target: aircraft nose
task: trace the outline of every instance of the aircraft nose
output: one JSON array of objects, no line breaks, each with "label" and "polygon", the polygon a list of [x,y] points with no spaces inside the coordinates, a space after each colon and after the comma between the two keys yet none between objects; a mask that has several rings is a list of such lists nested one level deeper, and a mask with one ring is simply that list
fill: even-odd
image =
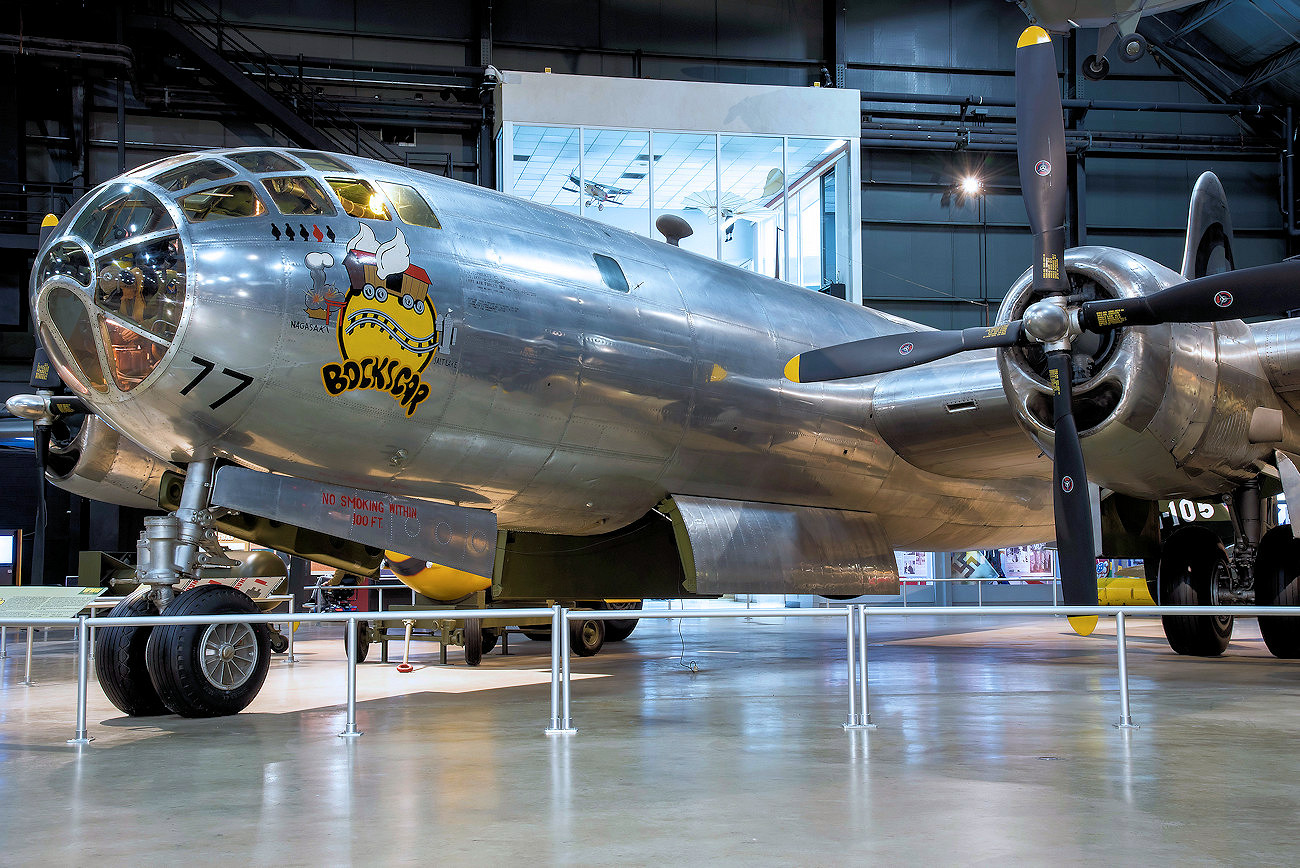
[{"label": "aircraft nose", "polygon": [[186,298],[186,262],[180,235],[172,216],[158,198],[140,186],[127,182],[113,182],[101,188],[73,218],[59,227],[41,259],[34,277],[33,307],[43,344],[70,387],[84,394],[128,392],[141,386],[158,368],[177,335]]}]

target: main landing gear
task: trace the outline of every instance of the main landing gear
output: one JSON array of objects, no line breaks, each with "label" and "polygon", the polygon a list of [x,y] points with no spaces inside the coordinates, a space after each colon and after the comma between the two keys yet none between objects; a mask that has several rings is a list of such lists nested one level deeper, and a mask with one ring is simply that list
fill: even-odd
[{"label": "main landing gear", "polygon": [[[170,712],[187,717],[212,717],[236,713],[246,707],[259,693],[268,670],[271,653],[271,633],[263,623],[165,625],[157,627],[101,627],[96,631],[95,672],[106,695],[116,707],[129,716],[152,716]],[[257,614],[257,604],[245,593],[222,584],[201,584],[179,593],[177,588],[202,575],[204,567],[237,567],[241,563],[228,557],[217,542],[207,505],[214,462],[210,459],[191,463],[176,513],[148,519],[138,547],[137,579],[142,587],[111,610],[107,618],[163,614],[168,616]]]},{"label": "main landing gear", "polygon": [[[1261,499],[1258,483],[1249,483],[1236,490],[1228,505],[1235,535],[1231,557],[1216,532],[1201,524],[1180,525],[1161,545],[1156,600],[1160,605],[1300,605],[1300,541],[1294,539],[1290,525],[1281,525],[1262,534]],[[1196,656],[1221,656],[1227,649],[1233,629],[1233,615],[1185,616],[1162,616],[1162,624],[1171,649],[1180,654]],[[1291,659],[1300,658],[1300,616],[1261,616],[1258,623],[1266,646],[1275,657]]]}]

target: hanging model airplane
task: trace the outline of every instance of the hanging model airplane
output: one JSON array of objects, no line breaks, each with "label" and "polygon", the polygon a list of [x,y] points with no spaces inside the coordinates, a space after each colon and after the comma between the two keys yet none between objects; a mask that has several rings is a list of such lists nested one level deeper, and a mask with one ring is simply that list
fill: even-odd
[{"label": "hanging model airplane", "polygon": [[1032,22],[1052,32],[1064,33],[1073,28],[1098,28],[1098,42],[1096,52],[1085,59],[1083,69],[1085,76],[1093,80],[1100,80],[1108,74],[1110,68],[1105,53],[1118,37],[1120,59],[1129,63],[1138,61],[1147,52],[1147,41],[1136,30],[1142,15],[1157,14],[1193,5],[1196,0],[1014,0]]},{"label": "hanging model airplane", "polygon": [[603,210],[606,204],[621,204],[621,197],[631,194],[631,190],[589,180],[583,181],[573,172],[563,189],[572,192],[581,192],[587,199],[586,206],[597,205],[598,210]]},{"label": "hanging model airplane", "polygon": [[[1111,493],[1099,509],[1108,546],[1158,546],[1160,593],[1166,602],[1294,601],[1300,560],[1287,525],[1260,536],[1260,489],[1300,495],[1295,374],[1300,364],[1300,320],[1247,325],[1238,318],[1297,307],[1300,262],[1209,275],[1231,258],[1231,231],[1218,182],[1203,177],[1196,190],[1182,275],[1135,254],[1097,246],[1064,251],[1065,155],[1054,52],[1046,32],[1031,26],[1016,52],[1021,175],[1035,236],[1035,266],[1011,288],[994,327],[939,332],[532,203],[396,166],[310,151],[241,149],[186,155],[141,168],[100,186],[61,220],[37,255],[31,309],[54,370],[36,363],[38,393],[10,400],[9,409],[36,422],[37,451],[54,483],[103,500],[167,504],[171,514],[147,521],[136,576],[145,587],[116,612],[214,613],[254,611],[250,600],[225,586],[185,586],[230,560],[214,539],[217,529],[359,572],[375,571],[386,548],[447,570],[445,599],[477,591],[499,600],[588,600],[759,592],[853,595],[898,587],[893,550],[969,550],[1058,540],[1066,603],[1097,602],[1089,478]],[[217,715],[237,712],[255,697],[267,670],[267,636],[259,625],[239,630],[99,628],[96,666],[107,695],[129,714]],[[1149,526],[1161,497],[1228,498],[1241,521],[1232,560],[1212,532],[1191,523],[1160,542]],[[1182,653],[1221,654],[1232,619],[1166,618],[1169,642]],[[1300,626],[1280,617],[1261,620],[1270,649],[1281,656],[1300,655]],[[50,444],[51,426],[86,412],[77,436]]]}]

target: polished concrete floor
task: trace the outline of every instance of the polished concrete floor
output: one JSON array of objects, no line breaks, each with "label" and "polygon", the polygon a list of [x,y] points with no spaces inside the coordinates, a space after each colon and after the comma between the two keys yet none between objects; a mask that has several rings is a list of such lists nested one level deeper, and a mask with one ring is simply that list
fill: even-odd
[{"label": "polished concrete floor", "polygon": [[91,682],[89,747],[66,746],[74,728],[75,680],[71,641],[37,642],[33,686],[22,685],[22,648],[11,645],[0,674],[0,858],[4,864],[410,864],[644,865],[1071,864],[1295,864],[1300,858],[1294,827],[1300,805],[1300,663],[1269,658],[1253,621],[1240,621],[1228,656],[1214,660],[1179,658],[1167,650],[1157,622],[1130,620],[1129,662],[1135,730],[1116,730],[1119,708],[1113,623],[1081,639],[1057,619],[882,617],[869,623],[873,731],[846,732],[846,672],[842,620],[785,619],[773,612],[742,621],[645,621],[631,639],[574,663],[573,714],[577,735],[547,737],[549,644],[515,639],[510,656],[490,655],[479,669],[438,665],[434,645],[414,645],[414,674],[369,662],[358,671],[360,739],[343,740],[345,682],[340,627],[297,642],[297,664],[277,656],[259,700],[245,713],[224,719],[122,718]]}]

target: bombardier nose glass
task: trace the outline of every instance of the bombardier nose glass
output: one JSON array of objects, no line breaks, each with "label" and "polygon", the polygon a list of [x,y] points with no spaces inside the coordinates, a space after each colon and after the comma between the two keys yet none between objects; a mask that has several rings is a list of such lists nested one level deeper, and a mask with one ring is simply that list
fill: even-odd
[{"label": "bombardier nose glass", "polygon": [[165,340],[171,340],[175,335],[183,305],[185,289],[185,264],[178,237],[167,236],[118,250],[98,259],[95,299],[98,306]]},{"label": "bombardier nose glass", "polygon": [[[133,390],[157,368],[177,333],[185,301],[186,273],[184,252],[171,215],[153,194],[137,186],[118,184],[101,191],[74,221],[67,234],[48,250],[38,271],[39,305],[58,341],[45,340],[47,347],[81,383],[101,392],[108,389],[104,369],[120,392]],[[67,278],[78,284],[76,290],[68,285]],[[86,246],[93,252],[93,260],[86,255]]]}]

